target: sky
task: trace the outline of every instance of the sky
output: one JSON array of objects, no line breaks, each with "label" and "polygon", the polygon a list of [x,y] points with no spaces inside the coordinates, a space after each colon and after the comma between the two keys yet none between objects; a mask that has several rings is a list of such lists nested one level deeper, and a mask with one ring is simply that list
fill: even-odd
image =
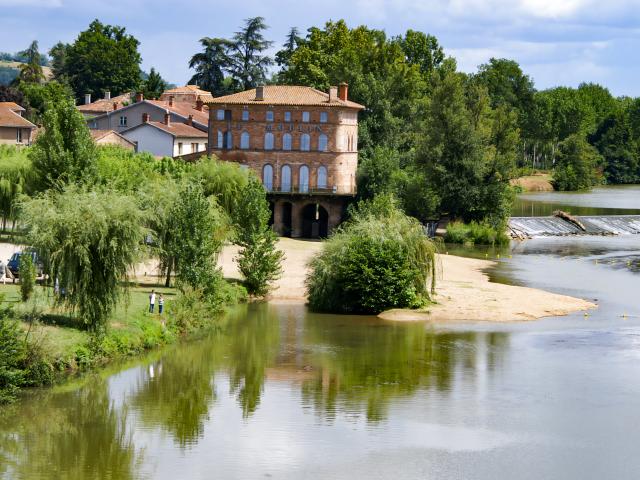
[{"label": "sky", "polygon": [[0,51],[14,52],[25,49],[32,40],[38,40],[43,51],[59,41],[70,42],[96,18],[105,23],[123,26],[141,42],[142,67],[147,71],[154,66],[167,81],[180,85],[186,84],[193,72],[188,70],[188,60],[199,48],[198,40],[203,37],[231,37],[248,17],[263,16],[270,27],[265,36],[275,42],[273,54],[282,43],[289,29],[295,25],[303,32],[312,26],[321,26],[328,20],[345,19],[349,26],[365,25],[385,30],[389,36],[401,34],[408,29],[419,30],[436,36],[447,54],[456,58],[460,71],[473,72],[492,57],[515,59],[535,82],[536,88],[543,89],[561,85],[576,86],[583,82],[596,82],[608,87],[614,95],[640,96],[640,64],[636,56],[640,48],[640,0],[323,0],[314,3],[303,0],[243,0],[239,1],[199,0],[0,0]]}]

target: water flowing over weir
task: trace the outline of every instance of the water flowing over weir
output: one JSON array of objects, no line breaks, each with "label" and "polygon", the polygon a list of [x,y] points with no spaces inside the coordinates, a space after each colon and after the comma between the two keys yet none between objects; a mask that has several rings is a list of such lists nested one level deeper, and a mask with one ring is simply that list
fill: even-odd
[{"label": "water flowing over weir", "polygon": [[508,224],[511,236],[515,238],[528,238],[550,236],[589,235],[611,235],[640,234],[640,215],[621,215],[619,216],[578,216],[574,217],[577,223],[557,216],[541,217],[511,217]]}]

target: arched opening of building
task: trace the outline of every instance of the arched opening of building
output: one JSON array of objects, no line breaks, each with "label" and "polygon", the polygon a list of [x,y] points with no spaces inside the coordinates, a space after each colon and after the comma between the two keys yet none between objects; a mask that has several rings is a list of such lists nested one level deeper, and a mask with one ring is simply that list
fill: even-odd
[{"label": "arched opening of building", "polygon": [[263,184],[266,190],[268,191],[272,191],[273,187],[273,168],[270,164],[266,164],[263,168]]},{"label": "arched opening of building", "polygon": [[299,170],[299,192],[304,193],[308,193],[309,189],[309,169],[307,165],[302,165]]},{"label": "arched opening of building", "polygon": [[319,204],[309,204],[302,210],[302,236],[306,238],[324,238],[328,236],[328,213],[326,209]]},{"label": "arched opening of building", "polygon": [[283,192],[291,192],[291,167],[288,165],[284,165],[281,169],[281,186],[280,190]]},{"label": "arched opening of building", "polygon": [[274,225],[275,217],[275,205],[273,201],[269,201],[270,216],[268,224],[269,226],[273,226]]},{"label": "arched opening of building", "polygon": [[292,204],[289,202],[283,202],[281,207],[282,211],[282,222],[283,228],[282,235],[285,237],[291,237],[292,233]]}]

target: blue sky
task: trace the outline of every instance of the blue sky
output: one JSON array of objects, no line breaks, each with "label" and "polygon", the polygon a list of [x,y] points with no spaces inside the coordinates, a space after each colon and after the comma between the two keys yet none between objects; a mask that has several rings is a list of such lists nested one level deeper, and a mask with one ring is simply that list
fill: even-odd
[{"label": "blue sky", "polygon": [[231,36],[245,18],[258,15],[264,16],[270,28],[266,35],[280,46],[290,26],[296,26],[304,32],[308,27],[322,25],[326,20],[344,18],[351,27],[362,24],[385,30],[389,35],[399,34],[410,28],[436,35],[448,54],[455,57],[461,70],[470,72],[493,56],[515,59],[532,78],[539,89],[560,85],[576,86],[583,81],[597,82],[606,86],[616,95],[640,96],[640,67],[636,55],[640,47],[640,11],[635,0],[328,0],[313,3],[302,0],[208,0],[0,0],[0,51],[17,51],[25,48],[31,40],[37,39],[44,51],[59,40],[70,42],[96,17],[104,22],[123,26],[140,40],[144,70],[154,66],[168,81],[181,85],[192,76],[187,67],[188,58],[199,48],[198,40],[204,36]]}]

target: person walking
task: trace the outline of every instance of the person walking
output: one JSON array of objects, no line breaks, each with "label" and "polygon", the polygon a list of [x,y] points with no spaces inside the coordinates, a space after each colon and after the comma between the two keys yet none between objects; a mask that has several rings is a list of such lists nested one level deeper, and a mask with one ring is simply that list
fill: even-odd
[{"label": "person walking", "polygon": [[160,292],[158,300],[158,305],[159,309],[158,311],[159,315],[162,315],[163,312],[164,300],[163,296]]},{"label": "person walking", "polygon": [[155,290],[152,290],[150,295],[149,296],[149,313],[154,313],[154,309],[156,297]]}]

